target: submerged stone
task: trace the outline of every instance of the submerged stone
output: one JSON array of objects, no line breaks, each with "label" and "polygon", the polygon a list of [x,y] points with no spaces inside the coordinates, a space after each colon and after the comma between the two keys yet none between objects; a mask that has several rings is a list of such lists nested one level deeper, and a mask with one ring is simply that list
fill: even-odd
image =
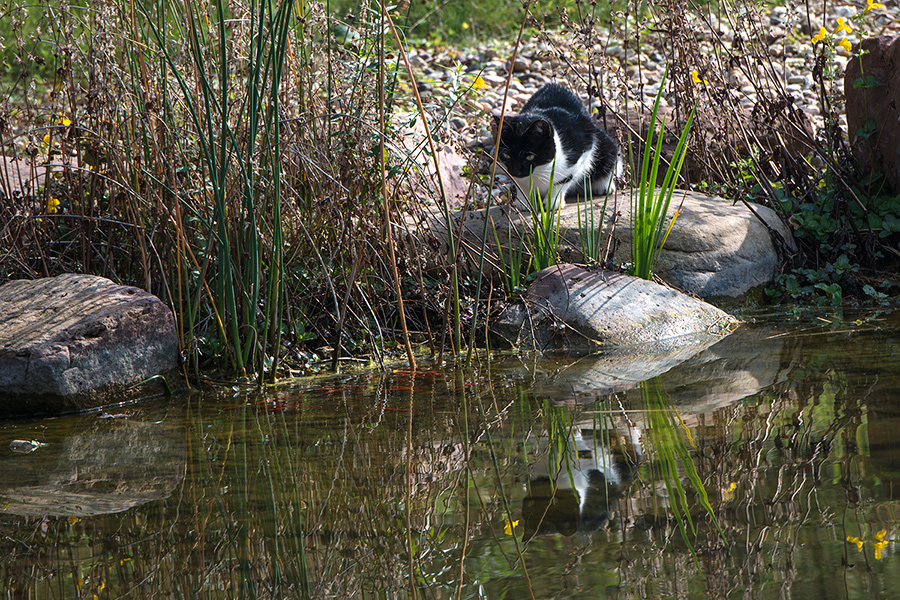
[{"label": "submerged stone", "polygon": [[82,410],[133,399],[138,395],[157,391],[157,387],[134,388],[137,383],[177,369],[179,352],[173,314],[160,299],[138,288],[118,285],[107,279],[90,275],[67,274],[33,281],[17,280],[0,286],[0,404],[0,416],[52,414]]},{"label": "submerged stone", "polygon": [[708,303],[657,283],[602,269],[586,269],[572,264],[563,264],[547,268],[539,273],[525,295],[524,304],[507,307],[491,329],[508,343],[522,350],[589,352],[605,348],[640,348],[654,354],[685,346],[705,346],[729,333],[738,323],[737,319]]}]

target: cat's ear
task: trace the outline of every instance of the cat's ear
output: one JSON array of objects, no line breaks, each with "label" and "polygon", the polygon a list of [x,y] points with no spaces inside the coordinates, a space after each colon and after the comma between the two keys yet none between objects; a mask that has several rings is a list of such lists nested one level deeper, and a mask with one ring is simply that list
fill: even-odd
[{"label": "cat's ear", "polygon": [[491,116],[492,118],[492,125],[491,129],[492,135],[496,136],[498,132],[500,121],[500,115],[493,112]]},{"label": "cat's ear", "polygon": [[552,132],[552,125],[547,119],[539,118],[534,121],[529,128],[530,132],[540,138],[546,138],[551,136]]},{"label": "cat's ear", "polygon": [[[499,128],[500,120],[500,114],[495,112],[496,113],[492,113],[492,126],[491,130],[493,135],[496,136],[498,132]],[[507,113],[504,117],[504,126],[508,123],[512,123],[514,115]]]}]

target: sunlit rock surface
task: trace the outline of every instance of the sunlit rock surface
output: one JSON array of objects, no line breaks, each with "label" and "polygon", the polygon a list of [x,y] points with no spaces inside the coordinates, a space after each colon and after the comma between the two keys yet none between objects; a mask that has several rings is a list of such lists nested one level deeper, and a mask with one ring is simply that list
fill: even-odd
[{"label": "sunlit rock surface", "polygon": [[[790,231],[771,209],[750,203],[742,204],[695,192],[676,190],[668,211],[669,220],[681,208],[656,265],[655,274],[662,280],[679,289],[702,298],[737,298],[773,281],[781,261],[780,254],[795,247]],[[561,210],[559,221],[561,256],[570,262],[584,262],[581,230],[599,231],[600,247],[612,249],[612,255],[620,265],[631,261],[631,223],[629,190],[623,190],[606,198],[598,197],[589,202],[570,202]],[[487,247],[493,252],[485,266],[496,275],[499,270],[508,268],[510,252],[531,236],[531,216],[506,205],[490,208],[488,225],[485,230],[486,210],[480,210],[452,213],[454,235],[461,231],[460,263],[471,272],[477,270],[481,241],[486,231]],[[446,224],[437,216],[431,221],[429,242],[440,244],[446,250]],[[497,258],[496,243],[503,245],[502,258]]]},{"label": "sunlit rock surface", "polygon": [[157,297],[135,287],[117,285],[105,278],[86,275],[66,274],[61,276],[30,281],[20,280],[0,285],[0,385],[0,416],[35,414],[53,414],[86,409],[131,399],[137,394],[152,394],[160,384],[155,382],[137,389],[135,384],[159,374],[168,373],[177,367],[178,345],[173,314]]},{"label": "sunlit rock surface", "polygon": [[688,346],[703,346],[728,334],[739,323],[736,319],[706,302],[653,282],[602,269],[587,269],[574,265],[565,264],[550,267],[539,273],[524,297],[524,305],[510,305],[493,325],[493,331],[511,345],[522,350],[589,352],[605,348],[622,348],[639,349],[649,354],[660,354]]}]

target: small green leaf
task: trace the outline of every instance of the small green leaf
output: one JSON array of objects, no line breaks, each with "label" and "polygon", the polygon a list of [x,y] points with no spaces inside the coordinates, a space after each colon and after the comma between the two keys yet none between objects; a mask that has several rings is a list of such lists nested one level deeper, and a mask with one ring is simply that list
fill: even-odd
[{"label": "small green leaf", "polygon": [[864,79],[860,78],[854,81],[853,85],[854,89],[858,89],[862,88],[864,89],[877,87],[879,84],[877,80],[871,75]]}]

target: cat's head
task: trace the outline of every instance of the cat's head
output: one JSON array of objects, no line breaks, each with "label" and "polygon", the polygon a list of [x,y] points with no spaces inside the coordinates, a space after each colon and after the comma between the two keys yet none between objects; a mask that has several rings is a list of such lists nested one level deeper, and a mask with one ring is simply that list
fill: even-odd
[{"label": "cat's head", "polygon": [[[534,168],[552,162],[556,155],[556,146],[553,133],[553,127],[550,121],[537,115],[528,114],[506,115],[503,120],[503,128],[500,136],[499,159],[512,177],[528,177]],[[494,114],[493,132],[496,137],[500,118]]]}]

